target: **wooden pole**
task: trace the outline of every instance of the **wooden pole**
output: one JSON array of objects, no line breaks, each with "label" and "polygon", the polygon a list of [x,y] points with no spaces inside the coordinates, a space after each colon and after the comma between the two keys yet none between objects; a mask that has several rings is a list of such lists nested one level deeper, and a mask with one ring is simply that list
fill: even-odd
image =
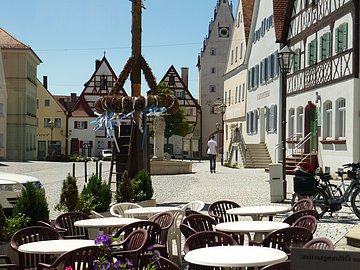
[{"label": "wooden pole", "polygon": [[132,0],[132,55],[134,58],[134,65],[132,70],[131,77],[132,96],[141,96],[141,46],[142,38],[141,40],[142,30],[142,0]]}]

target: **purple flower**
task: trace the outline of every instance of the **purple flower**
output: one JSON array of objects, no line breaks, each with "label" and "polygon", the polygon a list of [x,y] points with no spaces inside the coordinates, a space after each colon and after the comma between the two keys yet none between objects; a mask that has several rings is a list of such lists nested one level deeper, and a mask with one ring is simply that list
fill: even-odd
[{"label": "purple flower", "polygon": [[152,256],[152,260],[154,261],[158,261],[160,256],[161,256],[160,252],[158,250],[154,250],[154,252]]},{"label": "purple flower", "polygon": [[112,241],[110,237],[111,236],[105,235],[102,235],[98,236],[95,240],[95,244],[101,244],[106,247],[109,247],[111,245]]},{"label": "purple flower", "polygon": [[122,269],[122,265],[121,261],[117,261],[113,264],[113,268],[116,269]]},{"label": "purple flower", "polygon": [[125,257],[125,261],[126,265],[130,267],[134,265],[133,264],[130,259],[126,258]]},{"label": "purple flower", "polygon": [[154,249],[154,245],[150,245],[147,249],[149,251],[153,250]]}]

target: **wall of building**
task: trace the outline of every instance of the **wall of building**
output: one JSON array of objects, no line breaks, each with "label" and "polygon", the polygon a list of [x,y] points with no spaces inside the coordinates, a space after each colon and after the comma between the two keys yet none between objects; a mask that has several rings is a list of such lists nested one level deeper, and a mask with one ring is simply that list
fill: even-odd
[{"label": "wall of building", "polygon": [[1,48],[0,49],[0,160],[4,160],[6,159],[7,129],[7,90],[4,71],[3,62],[3,58]]}]

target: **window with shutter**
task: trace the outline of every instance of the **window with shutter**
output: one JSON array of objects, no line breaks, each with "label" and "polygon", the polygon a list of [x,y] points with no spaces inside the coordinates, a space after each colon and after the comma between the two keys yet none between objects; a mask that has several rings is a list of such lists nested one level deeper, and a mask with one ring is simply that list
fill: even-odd
[{"label": "window with shutter", "polygon": [[257,134],[258,132],[258,110],[255,110],[254,113],[254,133]]},{"label": "window with shutter", "polygon": [[264,79],[266,82],[269,78],[268,77],[268,58],[265,58],[264,61]]},{"label": "window with shutter", "polygon": [[84,123],[83,127],[84,125],[84,129],[87,129],[87,125],[88,127],[87,123],[88,125],[87,121],[82,122]]},{"label": "window with shutter", "polygon": [[343,43],[342,45],[343,51],[348,49],[348,23],[344,23],[343,26]]},{"label": "window with shutter", "polygon": [[280,72],[279,67],[279,62],[278,51],[276,51],[275,54],[275,66],[274,64],[275,68],[275,76],[278,76],[279,74],[279,70]]},{"label": "window with shutter", "polygon": [[331,55],[331,33],[329,32],[327,33],[326,34],[326,58],[329,58]]},{"label": "window with shutter", "polygon": [[339,51],[339,32],[340,32],[339,28],[336,28],[335,31],[335,53],[337,54]]},{"label": "window with shutter", "polygon": [[310,65],[311,65],[311,43],[310,41],[307,45],[307,64]]},{"label": "window with shutter", "polygon": [[271,79],[274,78],[275,74],[275,69],[274,71],[275,65],[275,58],[274,54],[271,54],[270,59],[270,75]]},{"label": "window with shutter", "polygon": [[259,87],[259,65],[256,65],[256,72],[255,70],[256,76],[256,87]]},{"label": "window with shutter", "polygon": [[74,121],[74,128],[77,129],[78,127],[78,121]]},{"label": "window with shutter", "polygon": [[263,61],[261,61],[260,66],[260,83],[262,84],[264,80],[263,72],[264,70],[264,66]]},{"label": "window with shutter", "polygon": [[274,128],[274,132],[278,131],[277,130],[277,105],[275,105],[274,108],[274,125],[273,123]]},{"label": "window with shutter", "polygon": [[247,86],[248,92],[251,88],[251,70],[249,70],[248,72],[248,76],[247,80],[248,78],[248,84]]},{"label": "window with shutter", "polygon": [[269,132],[269,123],[270,115],[270,111],[268,107],[265,107],[265,114],[266,112],[265,119],[265,128],[266,132]]},{"label": "window with shutter", "polygon": [[248,135],[250,132],[250,125],[249,121],[250,121],[249,113],[247,113],[246,116],[246,131]]}]

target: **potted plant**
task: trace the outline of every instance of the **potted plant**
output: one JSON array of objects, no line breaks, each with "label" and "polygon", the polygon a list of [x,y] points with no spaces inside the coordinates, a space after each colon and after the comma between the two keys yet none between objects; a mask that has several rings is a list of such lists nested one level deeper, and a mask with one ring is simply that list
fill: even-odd
[{"label": "potted plant", "polygon": [[62,211],[75,211],[77,208],[79,201],[78,189],[76,181],[76,178],[71,176],[69,172],[67,177],[63,182],[63,184],[60,197],[60,203],[55,206],[55,210]]},{"label": "potted plant", "polygon": [[129,179],[127,170],[123,175],[116,194],[116,202],[130,202],[137,203],[143,206],[156,206],[156,200],[152,198],[154,192],[153,191],[152,183],[150,174],[146,170],[142,170],[137,173],[134,179]]}]

